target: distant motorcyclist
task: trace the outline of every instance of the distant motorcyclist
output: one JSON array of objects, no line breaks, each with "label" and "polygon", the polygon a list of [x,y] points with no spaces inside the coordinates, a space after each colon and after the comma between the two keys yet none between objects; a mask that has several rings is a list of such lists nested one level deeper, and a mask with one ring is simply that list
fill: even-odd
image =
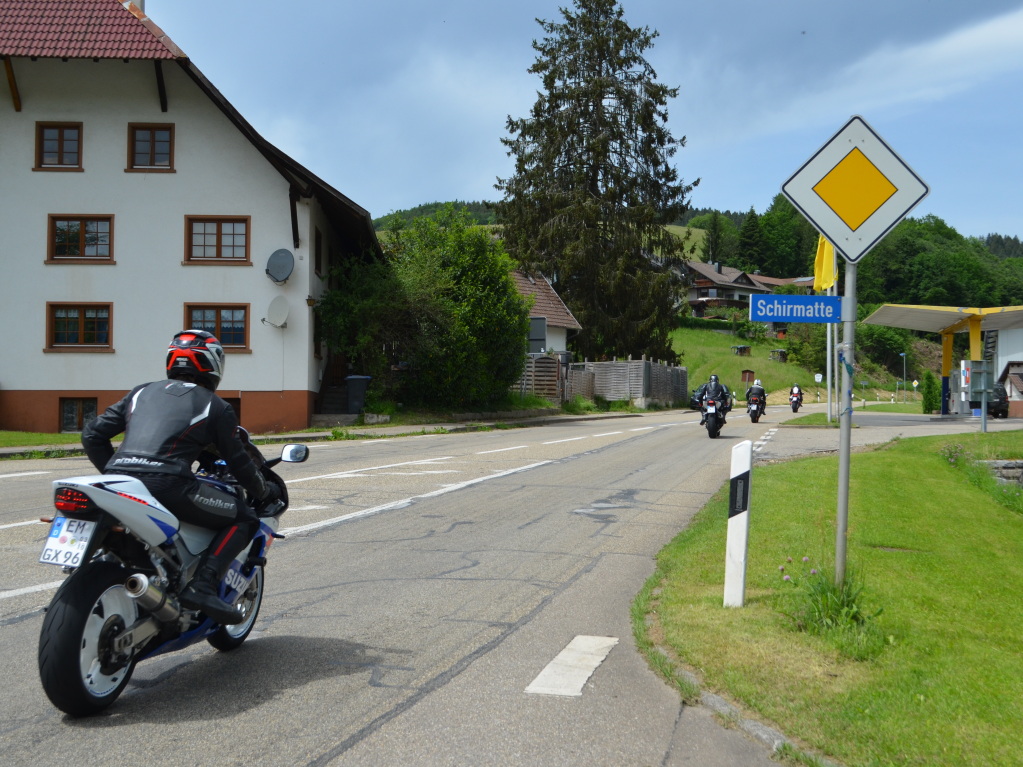
[{"label": "distant motorcyclist", "polygon": [[727,386],[720,382],[717,374],[712,374],[707,382],[699,387],[694,394],[694,400],[699,404],[701,411],[701,417],[700,426],[706,422],[706,413],[705,404],[706,400],[711,399],[721,403],[719,410],[722,416],[722,424],[726,423],[726,414],[731,408],[731,394]]},{"label": "distant motorcyclist", "polygon": [[754,383],[746,390],[745,398],[748,402],[751,396],[756,396],[760,397],[762,403],[766,408],[767,401],[766,392],[760,379],[755,379]]},{"label": "distant motorcyclist", "polygon": [[755,379],[754,383],[746,390],[745,398],[748,404],[751,397],[758,397],[760,402],[759,409],[761,413],[766,412],[767,400],[767,395],[760,379]]},{"label": "distant motorcyclist", "polygon": [[803,403],[803,392],[801,388],[798,384],[794,384],[790,390],[789,395],[798,397],[800,407]]},{"label": "distant motorcyclist", "polygon": [[[195,479],[191,466],[208,447],[214,448],[239,482],[255,499],[268,502],[281,498],[280,488],[266,481],[238,436],[238,420],[231,406],[215,394],[225,368],[224,351],[217,337],[203,330],[187,330],[174,335],[166,356],[167,379],[138,386],[84,428],[81,441],[91,462],[102,472],[136,476],[163,505],[184,521],[218,531],[206,551],[191,582],[181,592],[181,603],[190,608],[200,610],[220,624],[234,624],[243,621],[242,613],[219,598],[218,585],[231,561],[248,545],[260,522],[246,501]],[[123,442],[115,453],[110,439],[124,432]]]}]

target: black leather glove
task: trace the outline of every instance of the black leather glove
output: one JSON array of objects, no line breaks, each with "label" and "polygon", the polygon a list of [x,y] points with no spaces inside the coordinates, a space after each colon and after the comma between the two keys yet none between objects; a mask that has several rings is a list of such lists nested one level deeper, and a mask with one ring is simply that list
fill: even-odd
[{"label": "black leather glove", "polygon": [[267,506],[280,500],[282,497],[281,491],[277,484],[273,482],[267,482],[267,486],[266,493],[261,501],[262,504]]}]

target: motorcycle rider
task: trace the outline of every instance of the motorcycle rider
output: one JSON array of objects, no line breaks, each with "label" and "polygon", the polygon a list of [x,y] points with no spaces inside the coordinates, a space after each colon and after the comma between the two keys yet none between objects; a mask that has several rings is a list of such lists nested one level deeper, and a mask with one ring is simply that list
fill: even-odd
[{"label": "motorcycle rider", "polygon": [[692,397],[699,405],[701,409],[701,415],[700,426],[706,423],[705,399],[713,399],[721,403],[720,411],[722,416],[722,424],[726,423],[726,414],[731,408],[731,395],[727,386],[720,382],[717,374],[711,374],[707,383],[701,384]]},{"label": "motorcycle rider", "polygon": [[802,406],[803,402],[803,392],[798,384],[794,383],[789,393],[790,397],[793,396],[798,396],[799,405]]},{"label": "motorcycle rider", "polygon": [[746,391],[745,398],[748,403],[751,396],[756,396],[760,397],[762,407],[762,411],[765,411],[767,403],[766,392],[760,379],[756,379],[753,383]]},{"label": "motorcycle rider", "polygon": [[[238,420],[230,405],[214,393],[225,371],[224,350],[216,336],[201,330],[185,330],[176,334],[169,346],[166,358],[167,379],[140,385],[83,428],[82,442],[88,457],[101,473],[129,474],[141,480],[156,499],[183,521],[218,531],[200,561],[193,579],[180,593],[181,604],[201,611],[217,622],[226,625],[242,622],[244,615],[219,597],[218,586],[231,561],[248,546],[260,523],[254,512],[242,498],[197,481],[190,467],[203,451],[211,446],[227,464],[233,475],[254,498],[267,504],[282,497],[279,487],[265,478],[248,454],[238,434]],[[115,453],[110,439],[124,432],[123,442]]]}]

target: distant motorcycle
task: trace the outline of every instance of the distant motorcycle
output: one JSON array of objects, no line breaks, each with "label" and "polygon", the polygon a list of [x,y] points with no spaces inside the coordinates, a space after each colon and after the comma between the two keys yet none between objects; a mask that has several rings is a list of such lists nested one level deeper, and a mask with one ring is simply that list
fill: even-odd
[{"label": "distant motorcycle", "polygon": [[790,405],[793,413],[797,413],[802,403],[802,396],[798,394],[790,394],[789,397]]},{"label": "distant motorcycle", "polygon": [[765,403],[760,395],[751,394],[748,400],[747,411],[751,419],[752,423],[757,423],[765,411]]},{"label": "distant motorcycle", "polygon": [[[280,457],[266,461],[245,435],[246,448],[268,482],[275,482],[282,490],[281,500],[256,510],[260,523],[250,545],[231,564],[220,584],[221,597],[242,609],[244,620],[237,625],[220,625],[201,612],[184,608],[178,598],[215,532],[180,520],[155,499],[138,478],[114,474],[74,477],[53,482],[55,514],[39,561],[63,567],[68,576],[52,599],[42,623],[38,651],[38,667],[43,688],[53,705],[74,717],[95,714],[111,704],[125,688],[138,661],[205,640],[221,652],[241,646],[253,628],[263,595],[266,556],[288,504],[284,483],[271,468],[280,462],[305,462],[309,452],[305,445],[285,444]],[[222,460],[211,457],[197,476],[202,482],[239,495],[244,493]]]},{"label": "distant motorcycle", "polygon": [[707,399],[704,403],[705,424],[710,438],[716,438],[720,433],[721,428],[724,423],[725,414],[722,409],[725,403],[719,400]]}]

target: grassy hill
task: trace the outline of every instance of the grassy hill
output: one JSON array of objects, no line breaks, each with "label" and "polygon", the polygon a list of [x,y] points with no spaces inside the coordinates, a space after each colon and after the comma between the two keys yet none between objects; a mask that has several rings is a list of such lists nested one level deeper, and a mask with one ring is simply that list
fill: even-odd
[{"label": "grassy hill", "polygon": [[[742,370],[752,370],[755,377],[761,379],[769,397],[775,393],[780,396],[796,382],[807,394],[807,399],[813,401],[816,390],[821,389],[823,398],[827,396],[822,385],[815,384],[813,373],[795,364],[770,359],[771,350],[783,347],[784,343],[775,339],[760,343],[739,339],[729,333],[711,330],[689,329],[677,329],[673,335],[673,348],[683,356],[682,363],[688,368],[690,388],[694,388],[714,374],[742,399],[747,387],[742,381]],[[736,345],[750,345],[750,356],[737,356],[731,348]],[[781,402],[776,395],[772,401]]]}]

